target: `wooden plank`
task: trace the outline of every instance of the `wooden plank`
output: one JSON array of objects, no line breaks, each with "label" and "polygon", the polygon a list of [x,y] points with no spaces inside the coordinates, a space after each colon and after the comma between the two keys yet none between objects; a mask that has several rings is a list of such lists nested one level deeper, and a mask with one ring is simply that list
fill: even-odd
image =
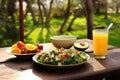
[{"label": "wooden plank", "polygon": [[[0,48],[0,79],[3,80],[18,80],[25,79],[34,80],[32,79],[41,80],[46,80],[50,79],[53,80],[57,79],[66,80],[72,79],[85,80],[96,80],[100,79],[104,77],[107,77],[118,74],[120,73],[120,64],[118,64],[120,61],[120,57],[119,59],[120,53],[120,48],[115,48],[108,50],[108,54],[106,59],[102,60],[97,60],[93,57],[93,53],[89,53],[89,54],[91,57],[91,59],[86,63],[84,65],[74,69],[66,70],[60,70],[62,71],[56,70],[52,70],[46,69],[46,70],[39,67],[34,64],[33,64],[32,60],[19,60],[13,56],[6,53],[6,50],[8,47],[4,48]],[[43,44],[45,48],[44,50],[47,50],[54,49],[54,46],[50,43],[47,43]]]}]

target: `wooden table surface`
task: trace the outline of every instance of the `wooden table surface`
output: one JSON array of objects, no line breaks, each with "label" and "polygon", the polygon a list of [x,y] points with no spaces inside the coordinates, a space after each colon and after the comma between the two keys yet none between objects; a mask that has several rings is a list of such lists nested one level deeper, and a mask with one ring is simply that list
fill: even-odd
[{"label": "wooden table surface", "polygon": [[[64,70],[57,70],[51,69],[53,70],[48,69],[44,69],[36,65],[32,60],[33,59],[25,60],[21,60],[16,58],[16,56],[12,55],[6,53],[6,49],[7,49],[10,47],[0,48],[0,80],[69,80],[73,79],[86,80],[98,80],[104,77],[106,77],[106,79],[112,80],[113,77],[113,80],[120,80],[118,74],[120,74],[120,48],[115,48],[117,47],[111,46],[109,44],[107,59],[101,60],[96,60],[93,56],[93,51],[92,40],[84,39],[81,40],[77,40],[78,42],[83,41],[87,41],[90,45],[89,49],[85,50],[87,51],[85,52],[89,54],[91,58],[88,61],[88,62],[79,67],[74,69]],[[45,43],[44,45],[43,43],[44,49],[45,50],[50,50],[56,48],[50,43]],[[119,78],[116,78],[117,77]]]}]

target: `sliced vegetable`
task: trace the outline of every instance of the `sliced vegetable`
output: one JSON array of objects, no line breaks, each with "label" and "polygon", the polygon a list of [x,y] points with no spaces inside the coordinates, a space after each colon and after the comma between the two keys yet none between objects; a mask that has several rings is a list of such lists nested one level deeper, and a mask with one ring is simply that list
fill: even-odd
[{"label": "sliced vegetable", "polygon": [[89,44],[86,42],[82,42],[78,43],[80,42],[75,42],[74,44],[74,48],[78,50],[84,51],[85,50],[89,47]]},{"label": "sliced vegetable", "polygon": [[61,66],[62,65],[66,65],[75,64],[82,63],[82,62],[87,60],[87,56],[85,52],[81,51],[74,50],[68,49],[63,49],[65,50],[61,49],[63,50],[59,49],[61,50],[57,49],[55,50],[53,50],[49,52],[45,52],[39,56],[38,55],[38,59],[37,59],[39,63],[48,64]]}]

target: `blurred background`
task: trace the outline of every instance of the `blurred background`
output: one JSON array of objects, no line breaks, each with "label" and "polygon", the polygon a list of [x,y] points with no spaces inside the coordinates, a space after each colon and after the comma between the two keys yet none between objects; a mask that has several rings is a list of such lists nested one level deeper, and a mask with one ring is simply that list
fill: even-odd
[{"label": "blurred background", "polygon": [[[92,39],[92,37],[91,36],[89,37],[88,35],[92,35],[86,30],[90,29],[99,28],[106,28],[111,22],[114,24],[110,31],[109,36],[109,44],[113,45],[117,47],[120,47],[120,35],[120,9],[120,0],[89,0],[91,1],[85,0],[23,0],[24,23],[24,39],[25,43],[45,43],[50,42],[50,37],[56,35],[73,35],[78,37],[78,39],[88,38]],[[19,0],[0,0],[0,47],[10,46],[16,42],[20,40],[20,19],[19,4]],[[90,8],[89,10],[89,6],[92,6],[91,10]],[[90,16],[90,20],[88,20],[88,16]],[[86,5],[87,3],[87,7]]]}]

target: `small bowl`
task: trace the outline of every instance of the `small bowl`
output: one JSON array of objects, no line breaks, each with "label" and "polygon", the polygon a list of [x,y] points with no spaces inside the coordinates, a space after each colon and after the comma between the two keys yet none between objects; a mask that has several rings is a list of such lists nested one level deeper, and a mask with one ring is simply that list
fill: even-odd
[{"label": "small bowl", "polygon": [[75,36],[53,36],[52,38],[51,36],[51,41],[53,45],[57,48],[62,48],[62,47],[66,49],[70,48],[70,46],[71,48],[74,42],[75,42],[77,37]]}]

